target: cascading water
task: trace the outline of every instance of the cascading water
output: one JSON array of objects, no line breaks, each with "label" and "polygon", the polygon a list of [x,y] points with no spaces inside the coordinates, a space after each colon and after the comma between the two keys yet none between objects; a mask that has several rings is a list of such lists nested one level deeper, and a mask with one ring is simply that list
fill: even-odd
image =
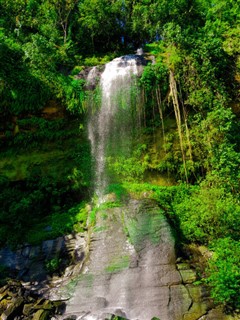
[{"label": "cascading water", "polygon": [[[195,276],[191,276],[191,270],[185,270],[187,264],[179,265],[179,271],[176,267],[175,242],[166,219],[155,202],[149,199],[136,200],[130,199],[119,207],[99,208],[96,214],[94,228],[90,227],[85,246],[77,248],[75,252],[80,258],[80,264],[73,268],[82,272],[75,278],[71,279],[69,283],[61,289],[56,287],[55,298],[59,297],[66,299],[66,311],[57,319],[66,320],[70,319],[83,320],[96,320],[115,319],[117,315],[121,319],[136,320],[148,320],[153,319],[170,320],[196,320],[205,315],[208,305],[201,305],[200,298],[202,294],[201,288],[196,289],[191,283],[195,280]],[[89,135],[92,145],[92,152],[96,162],[96,180],[95,191],[101,198],[108,183],[106,157],[117,149],[125,150],[123,155],[127,155],[128,143],[131,138],[131,127],[134,123],[131,114],[136,105],[132,99],[131,88],[134,82],[134,77],[141,72],[141,64],[138,56],[128,56],[118,58],[107,64],[105,69],[101,76],[100,85],[102,94],[101,107],[91,117],[89,123]],[[95,79],[97,74],[97,69],[93,68],[89,75],[89,82]],[[190,272],[191,278],[184,283],[186,273]]]},{"label": "cascading water", "polygon": [[[134,76],[137,76],[142,70],[141,64],[139,62],[140,57],[136,55],[129,55],[115,59],[107,64],[104,71],[101,76],[100,80],[101,98],[101,106],[91,117],[88,127],[89,138],[91,142],[93,159],[95,160],[95,192],[100,198],[103,195],[109,181],[106,172],[106,158],[108,154],[108,150],[112,150],[118,148],[126,149],[127,141],[128,143],[130,138],[129,136],[132,125],[131,110],[131,102],[132,94],[131,89],[134,82]],[[92,73],[88,75],[92,78]]]}]

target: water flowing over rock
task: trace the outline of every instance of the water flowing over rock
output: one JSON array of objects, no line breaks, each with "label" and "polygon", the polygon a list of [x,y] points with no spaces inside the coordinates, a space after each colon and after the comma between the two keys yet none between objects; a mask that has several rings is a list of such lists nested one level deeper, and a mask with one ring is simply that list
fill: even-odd
[{"label": "water flowing over rock", "polygon": [[84,85],[85,90],[94,90],[98,84],[104,67],[102,66],[95,66],[93,67],[86,67],[75,76],[75,79],[81,79],[85,81],[85,87]]},{"label": "water flowing over rock", "polygon": [[[212,306],[212,302],[205,287],[196,287],[192,284],[196,279],[196,272],[184,264],[176,264],[175,243],[170,227],[166,219],[155,202],[151,200],[135,200],[131,199],[122,207],[105,206],[97,212],[95,228],[91,231],[89,256],[86,261],[82,272],[67,284],[59,287],[50,298],[57,299],[64,296],[70,298],[66,302],[66,312],[58,319],[82,319],[95,320],[114,319],[116,315],[122,319],[139,320],[159,319],[164,320],[196,320],[206,315]],[[107,157],[120,153],[127,157],[128,151],[131,147],[132,130],[135,125],[134,110],[136,111],[136,100],[137,92],[135,82],[136,77],[141,74],[145,60],[139,55],[131,55],[115,59],[106,65],[100,79],[101,100],[100,107],[96,108],[92,112],[89,120],[88,131],[92,149],[92,155],[95,162],[95,192],[100,198],[99,204],[106,201],[105,190],[110,181],[106,167]],[[89,84],[94,83],[96,76],[96,69],[92,68],[88,75],[87,80]]]},{"label": "water flowing over rock", "polygon": [[[0,319],[9,320],[27,319],[40,320],[54,319],[65,320],[114,320],[118,319],[141,320],[226,320],[237,319],[225,315],[219,307],[215,307],[209,296],[209,290],[203,286],[193,285],[197,278],[195,270],[187,264],[176,258],[174,236],[166,218],[156,202],[149,199],[128,199],[121,207],[113,195],[103,194],[109,182],[106,165],[106,157],[120,153],[126,157],[131,148],[132,131],[135,125],[138,92],[135,79],[141,74],[145,60],[139,55],[131,55],[118,58],[107,64],[104,71],[97,67],[85,69],[77,76],[86,80],[86,90],[95,90],[100,77],[101,106],[93,111],[89,121],[88,132],[92,147],[92,154],[95,161],[95,191],[103,205],[98,208],[95,225],[91,222],[84,234],[73,234],[45,241],[39,246],[24,245],[15,252],[7,248],[0,250],[0,262],[14,272],[19,279],[24,280],[23,286],[17,283],[0,288]],[[61,269],[62,273],[49,275],[46,263],[57,257],[65,262]]]},{"label": "water flowing over rock", "polygon": [[[99,211],[96,218],[97,220],[91,240],[89,259],[81,275],[75,279],[75,284],[71,298],[67,301],[65,314],[60,319],[88,319],[97,320],[110,319],[112,315],[134,320],[149,320],[156,317],[162,320],[178,320],[182,319],[195,320],[206,314],[212,305],[207,292],[203,287],[196,287],[190,283],[196,280],[191,270],[186,270],[186,265],[176,265],[175,244],[168,222],[154,201],[146,200],[130,200],[127,205],[120,208],[109,208]],[[69,285],[58,290],[59,296],[65,290],[69,291]],[[185,271],[185,284],[181,275]],[[182,272],[179,272],[178,267]]]},{"label": "water flowing over rock", "polygon": [[[101,75],[100,81],[101,97],[101,106],[98,110],[94,110],[89,122],[88,130],[92,148],[92,154],[95,161],[95,191],[98,196],[102,196],[108,183],[108,178],[105,169],[105,162],[108,151],[118,147],[120,151],[126,150],[127,146],[131,140],[131,132],[133,125],[132,111],[131,107],[132,103],[133,93],[132,89],[136,76],[140,75],[142,71],[142,65],[145,64],[143,57],[136,55],[129,55],[115,59],[107,64],[104,71]],[[95,69],[92,70],[89,74],[89,82],[93,81],[92,76],[94,75]]]}]

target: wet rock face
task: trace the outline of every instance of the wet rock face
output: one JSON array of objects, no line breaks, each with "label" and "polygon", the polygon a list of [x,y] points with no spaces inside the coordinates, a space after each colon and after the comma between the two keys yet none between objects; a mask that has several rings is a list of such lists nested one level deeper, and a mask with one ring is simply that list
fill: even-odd
[{"label": "wet rock face", "polygon": [[[96,226],[91,238],[90,255],[83,272],[75,281],[75,286],[72,290],[70,298],[67,302],[65,314],[60,319],[69,319],[74,316],[78,319],[111,319],[111,315],[117,316],[121,319],[142,320],[149,320],[155,317],[164,320],[196,320],[207,313],[212,306],[208,293],[203,287],[195,287],[192,283],[196,278],[196,274],[185,264],[176,265],[175,244],[171,231],[166,219],[161,213],[156,203],[149,200],[131,200],[126,207],[118,208],[110,208],[98,212]],[[70,286],[58,288],[58,295],[65,290],[70,294]],[[54,297],[58,298],[55,290]]]},{"label": "wet rock face", "polygon": [[61,259],[62,263],[61,268],[63,271],[67,266],[70,263],[74,265],[84,261],[86,254],[87,246],[84,234],[70,234],[65,236],[50,240],[43,241],[41,245],[37,246],[25,245],[21,247],[15,252],[8,248],[4,248],[0,250],[0,264],[8,268],[10,272],[10,274],[26,282],[31,281],[36,281],[39,283],[48,280],[49,275],[49,271],[46,264],[53,259]]},{"label": "wet rock face", "polygon": [[98,84],[102,73],[104,69],[104,66],[95,66],[93,67],[88,67],[83,69],[79,74],[74,77],[77,79],[81,79],[86,81],[85,84],[85,90],[94,90]]},{"label": "wet rock face", "polygon": [[147,64],[147,62],[142,55],[137,55],[133,54],[131,55],[132,54],[124,56],[123,56],[119,58],[119,67],[124,67],[127,63],[129,60],[133,59],[137,60],[136,61],[137,66],[146,66]]},{"label": "wet rock face", "polygon": [[[224,315],[222,308],[214,306],[209,296],[209,291],[203,286],[197,286],[192,283],[196,280],[196,273],[189,265],[178,258],[176,264],[175,243],[171,231],[166,219],[161,213],[155,202],[147,200],[130,200],[126,206],[119,208],[108,208],[98,212],[96,225],[93,230],[84,241],[85,252],[83,249],[83,238],[79,235],[69,235],[65,240],[75,262],[65,269],[64,275],[52,278],[48,283],[24,283],[24,287],[18,282],[10,282],[0,289],[0,320],[32,319],[37,320],[57,319],[72,320],[86,319],[91,320],[121,320],[125,319],[134,320],[228,320],[239,319]],[[25,259],[31,257],[42,258],[36,255],[39,249],[23,248],[19,251]],[[54,252],[48,248],[55,248],[52,241],[42,244],[40,252],[45,248],[46,252]],[[105,200],[114,201],[113,197],[109,195]],[[80,257],[83,251],[85,258]],[[85,261],[85,268],[81,267]]]},{"label": "wet rock face", "polygon": [[[104,70],[105,66],[103,65],[98,65],[100,66],[88,67],[84,68],[79,74],[74,77],[77,79],[81,79],[86,81],[85,85],[85,89],[88,90],[94,90],[99,83],[101,75]],[[144,58],[142,55],[136,55],[132,54],[134,55],[129,55],[123,56],[119,58],[119,66],[125,67],[130,59],[136,59],[136,63],[138,67],[141,72],[139,72],[140,75],[142,71],[142,67],[147,65],[148,62]]]}]

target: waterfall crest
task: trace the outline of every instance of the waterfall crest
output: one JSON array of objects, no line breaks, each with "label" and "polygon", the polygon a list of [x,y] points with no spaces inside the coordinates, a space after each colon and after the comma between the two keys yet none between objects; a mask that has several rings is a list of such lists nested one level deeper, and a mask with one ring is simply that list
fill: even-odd
[{"label": "waterfall crest", "polygon": [[129,55],[115,59],[107,64],[104,71],[101,75],[100,81],[101,99],[101,105],[99,109],[94,112],[91,116],[88,127],[88,133],[92,148],[92,155],[95,162],[95,193],[101,198],[109,182],[106,172],[106,162],[107,150],[118,148],[127,143],[127,140],[130,139],[130,128],[132,124],[131,112],[132,96],[131,88],[135,82],[136,78],[142,71],[141,58],[136,55]]}]

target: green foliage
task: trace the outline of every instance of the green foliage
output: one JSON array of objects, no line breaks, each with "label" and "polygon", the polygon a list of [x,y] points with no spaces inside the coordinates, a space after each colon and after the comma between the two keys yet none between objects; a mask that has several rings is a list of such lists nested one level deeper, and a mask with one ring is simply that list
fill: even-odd
[{"label": "green foliage", "polygon": [[92,66],[103,65],[107,63],[115,58],[116,58],[116,54],[112,53],[109,53],[109,54],[102,56],[96,56],[94,55],[90,57],[86,57],[84,60],[84,64],[87,66]]},{"label": "green foliage", "polygon": [[[14,138],[13,143],[14,150],[9,148],[7,152],[1,154],[0,166],[5,176],[1,180],[1,185],[0,200],[2,204],[0,215],[1,226],[0,230],[1,236],[1,245],[6,244],[14,246],[23,242],[38,243],[43,240],[56,237],[63,234],[71,232],[73,229],[81,232],[85,230],[86,226],[86,219],[80,217],[86,215],[78,205],[81,200],[88,197],[87,189],[90,185],[91,181],[91,157],[89,144],[77,135],[75,129],[71,127],[66,128],[66,123],[61,121],[51,122],[41,119],[31,118],[31,121],[22,121],[21,126],[25,130],[29,129],[29,137],[28,144],[25,142],[18,146]],[[32,144],[32,134],[39,138]],[[47,142],[46,131],[52,134]],[[31,131],[32,127],[39,129]],[[16,135],[15,139],[20,139]],[[26,156],[26,149],[28,153]]]},{"label": "green foliage", "polygon": [[240,245],[239,241],[236,241],[229,237],[216,240],[215,241],[212,246],[214,252],[213,256],[209,262],[207,283],[212,287],[211,293],[213,298],[218,302],[223,303],[236,309],[240,307],[240,297],[239,293],[240,283],[240,260],[239,255]]},{"label": "green foliage", "polygon": [[89,225],[91,226],[95,226],[96,222],[96,215],[98,211],[98,208],[96,207],[94,207],[91,211],[89,215]]},{"label": "green foliage", "polygon": [[12,132],[9,136],[4,142],[4,146],[0,141],[0,146],[5,147],[15,148],[15,150],[24,150],[27,148],[28,150],[36,148],[40,149],[44,149],[46,145],[46,141],[56,143],[56,145],[61,142],[66,141],[70,139],[74,139],[79,133],[77,126],[74,127],[74,125],[70,126],[67,120],[61,119],[53,121],[38,117],[25,117],[22,119],[17,119],[17,123],[19,131],[15,136]]},{"label": "green foliage", "polygon": [[140,181],[143,179],[144,173],[148,167],[149,156],[146,154],[144,154],[144,150],[146,149],[146,145],[139,145],[137,149],[133,151],[132,156],[127,158],[124,156],[119,156],[115,158],[113,157],[108,157],[107,160],[108,167],[110,171],[113,174],[121,180],[124,181]]},{"label": "green foliage", "polygon": [[[106,0],[84,0],[79,3],[79,20],[81,27],[79,31],[79,36],[83,39],[85,47],[85,51],[94,52],[98,47],[102,51],[113,49],[113,41],[115,44],[115,49],[120,47],[120,41],[121,33],[122,29],[120,21],[121,17],[124,13],[120,11],[123,7],[123,1],[115,0],[110,3]],[[88,37],[88,41],[84,41],[84,37]]]},{"label": "green foliage", "polygon": [[[60,206],[55,206],[56,211],[43,217],[36,215],[31,218],[31,222],[29,222],[25,219],[29,219],[29,215],[24,216],[22,212],[21,213],[22,218],[21,222],[21,226],[19,229],[19,220],[15,221],[15,225],[8,224],[8,230],[5,224],[2,225],[1,232],[3,236],[2,241],[7,241],[9,245],[14,246],[17,244],[21,243],[24,241],[36,245],[47,239],[53,239],[59,236],[70,233],[74,230],[77,232],[82,232],[86,230],[86,226],[87,222],[88,212],[85,207],[85,203],[81,203],[63,211]],[[28,208],[24,209],[28,211]]]},{"label": "green foliage", "polygon": [[125,320],[127,319],[119,316],[117,316],[113,315],[110,319],[111,320]]},{"label": "green foliage", "polygon": [[46,264],[45,264],[47,272],[50,274],[54,274],[54,273],[59,271],[61,263],[61,259],[56,257],[57,258],[53,258],[50,260],[46,261]]},{"label": "green foliage", "polygon": [[107,188],[106,193],[114,193],[116,196],[118,201],[120,201],[124,199],[126,197],[127,193],[127,189],[121,184],[109,184]]},{"label": "green foliage", "polygon": [[44,83],[39,79],[28,69],[26,64],[23,60],[24,54],[20,45],[14,42],[13,38],[8,38],[3,34],[0,33],[0,38],[1,42],[0,49],[0,77],[2,85],[2,88],[0,92],[1,96],[0,112],[4,115],[12,114],[17,115],[22,113],[35,111],[36,112],[43,107],[50,95],[50,91]]},{"label": "green foliage", "polygon": [[179,222],[179,226],[185,239],[191,242],[198,242],[206,244],[215,239],[222,237],[227,237],[231,236],[237,240],[239,240],[239,221],[240,207],[237,199],[232,194],[228,193],[222,188],[209,187],[207,188],[203,186],[199,188],[188,189],[189,191],[177,194],[172,205],[175,217]]},{"label": "green foliage", "polygon": [[59,94],[59,96],[65,103],[67,109],[72,113],[78,114],[84,111],[84,107],[85,93],[83,89],[85,82],[84,80],[78,80],[70,77],[60,76],[58,79],[61,84],[62,88],[61,87],[62,91]]}]

